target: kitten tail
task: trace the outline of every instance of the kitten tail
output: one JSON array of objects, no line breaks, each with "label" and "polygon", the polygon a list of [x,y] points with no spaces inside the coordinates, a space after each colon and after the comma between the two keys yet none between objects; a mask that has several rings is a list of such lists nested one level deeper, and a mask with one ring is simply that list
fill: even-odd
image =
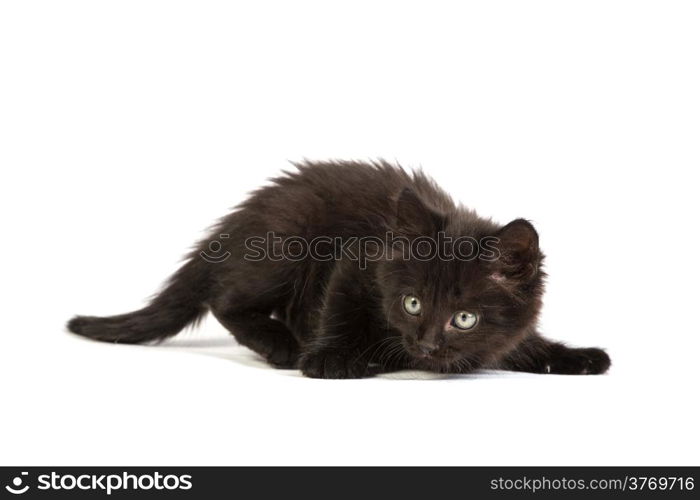
[{"label": "kitten tail", "polygon": [[67,328],[73,333],[99,341],[122,343],[141,343],[162,340],[176,334],[188,325],[200,319],[207,309],[205,304],[209,287],[209,273],[205,262],[194,256],[172,276],[162,291],[146,307],[130,313],[107,317],[76,316],[67,323]]}]

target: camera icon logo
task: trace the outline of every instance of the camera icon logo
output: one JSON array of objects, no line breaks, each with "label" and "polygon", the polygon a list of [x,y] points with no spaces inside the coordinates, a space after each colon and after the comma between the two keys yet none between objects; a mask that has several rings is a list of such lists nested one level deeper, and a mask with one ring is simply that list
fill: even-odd
[{"label": "camera icon logo", "polygon": [[28,472],[21,472],[21,475],[13,478],[10,485],[6,485],[5,487],[7,491],[13,494],[19,495],[25,493],[29,489],[29,485],[24,485],[22,488],[23,481],[23,477],[28,475]]},{"label": "camera icon logo", "polygon": [[228,259],[232,254],[228,251],[223,251],[223,246],[220,240],[224,240],[229,239],[230,235],[228,234],[219,234],[219,240],[214,240],[209,243],[208,250],[204,250],[200,252],[200,256],[207,262],[215,264],[223,262]]}]

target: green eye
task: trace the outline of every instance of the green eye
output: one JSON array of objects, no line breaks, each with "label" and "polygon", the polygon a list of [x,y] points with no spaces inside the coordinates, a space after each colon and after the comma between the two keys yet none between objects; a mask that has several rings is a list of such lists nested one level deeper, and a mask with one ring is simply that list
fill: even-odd
[{"label": "green eye", "polygon": [[460,311],[455,314],[452,319],[452,325],[459,329],[464,330],[468,330],[472,328],[476,325],[478,319],[476,315],[470,312],[464,311]]},{"label": "green eye", "polygon": [[403,306],[405,311],[409,314],[414,316],[420,314],[421,310],[421,305],[420,300],[416,297],[412,295],[406,295],[403,300]]}]

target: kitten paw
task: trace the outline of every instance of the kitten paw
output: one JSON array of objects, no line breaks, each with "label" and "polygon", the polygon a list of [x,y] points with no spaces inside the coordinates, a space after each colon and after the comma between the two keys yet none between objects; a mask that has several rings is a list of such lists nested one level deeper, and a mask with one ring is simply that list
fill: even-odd
[{"label": "kitten paw", "polygon": [[363,361],[357,360],[355,355],[344,351],[337,351],[327,350],[313,353],[308,353],[302,356],[300,360],[300,366],[302,373],[306,376],[313,378],[336,379],[351,379],[362,378],[368,375],[369,371],[367,365]]},{"label": "kitten paw", "polygon": [[568,349],[555,358],[548,361],[543,368],[543,373],[582,375],[588,375],[601,374],[606,372],[610,366],[611,362],[609,357],[606,352],[598,348],[576,348],[574,349]]},{"label": "kitten paw", "polygon": [[274,349],[264,356],[268,363],[276,368],[285,369],[292,369],[297,367],[299,358],[299,350],[298,343],[292,339],[287,343],[281,343],[275,344]]}]

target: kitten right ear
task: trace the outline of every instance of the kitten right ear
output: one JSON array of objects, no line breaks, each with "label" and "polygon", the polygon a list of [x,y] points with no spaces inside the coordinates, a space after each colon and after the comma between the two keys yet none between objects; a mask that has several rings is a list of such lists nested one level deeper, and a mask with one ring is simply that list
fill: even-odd
[{"label": "kitten right ear", "polygon": [[498,281],[503,278],[528,279],[535,275],[539,268],[541,256],[539,248],[539,238],[535,229],[529,221],[522,219],[516,219],[503,227],[497,234],[498,241],[497,246],[500,254],[496,264],[498,268],[492,277]]},{"label": "kitten right ear", "polygon": [[415,192],[409,188],[404,188],[400,194],[397,201],[397,228],[400,233],[413,236],[428,235],[434,234],[440,226],[441,222],[441,217],[431,209],[427,207]]}]

